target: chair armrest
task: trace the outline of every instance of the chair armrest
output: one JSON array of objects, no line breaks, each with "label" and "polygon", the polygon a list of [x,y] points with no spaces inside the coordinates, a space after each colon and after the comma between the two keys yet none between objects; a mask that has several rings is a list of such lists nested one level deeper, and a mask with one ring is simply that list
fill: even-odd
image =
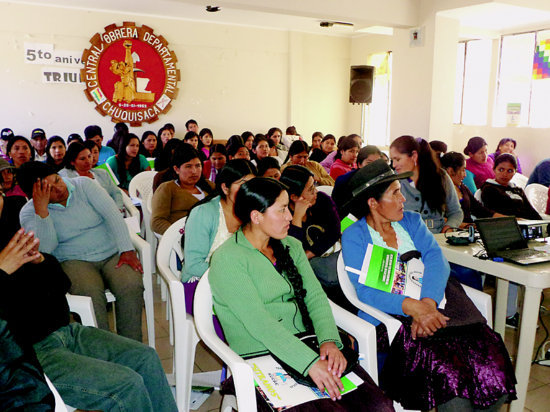
[{"label": "chair armrest", "polygon": [[148,242],[135,233],[130,232],[130,237],[133,245],[139,255],[139,258],[142,264],[144,275],[148,275],[151,276],[152,272],[151,246]]},{"label": "chair armrest", "polygon": [[88,296],[72,295],[67,293],[66,296],[70,311],[79,315],[81,319],[83,325],[88,326],[97,327],[97,322],[92,302],[92,299]]},{"label": "chair armrest", "polygon": [[373,325],[347,311],[329,300],[333,315],[338,326],[355,337],[358,343],[360,355],[360,364],[369,374],[376,383],[378,383],[377,354],[376,329]]},{"label": "chair armrest", "polygon": [[484,317],[487,321],[488,326],[492,328],[493,324],[492,307],[491,296],[483,292],[463,284],[462,285],[467,295]]}]

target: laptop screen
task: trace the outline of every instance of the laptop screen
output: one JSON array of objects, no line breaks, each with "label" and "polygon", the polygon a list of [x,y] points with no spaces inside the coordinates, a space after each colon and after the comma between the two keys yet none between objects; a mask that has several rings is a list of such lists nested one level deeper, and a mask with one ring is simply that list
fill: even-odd
[{"label": "laptop screen", "polygon": [[475,222],[486,250],[489,256],[497,251],[515,249],[522,249],[528,247],[526,240],[524,238],[514,217],[502,217],[500,218],[495,218],[477,219]]}]

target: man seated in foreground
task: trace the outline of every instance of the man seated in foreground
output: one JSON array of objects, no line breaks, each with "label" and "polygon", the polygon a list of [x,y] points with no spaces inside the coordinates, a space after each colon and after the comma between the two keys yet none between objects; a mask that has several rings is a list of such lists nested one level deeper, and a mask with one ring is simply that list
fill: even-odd
[{"label": "man seated in foreground", "polygon": [[[69,323],[69,308],[65,295],[71,284],[55,257],[38,252],[39,241],[32,232],[26,233],[21,229],[15,233],[0,232],[0,311],[19,345],[28,353],[34,350],[43,369],[67,404],[83,410],[126,411],[178,411],[161,364],[155,350],[141,343],[96,328],[83,326],[77,323]],[[38,397],[40,399],[48,393],[45,389]],[[28,396],[35,390],[30,389]]]}]

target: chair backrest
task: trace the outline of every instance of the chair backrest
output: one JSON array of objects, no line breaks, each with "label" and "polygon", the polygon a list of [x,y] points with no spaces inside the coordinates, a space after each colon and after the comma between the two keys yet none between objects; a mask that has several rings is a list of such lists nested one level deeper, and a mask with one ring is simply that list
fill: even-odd
[{"label": "chair backrest", "polygon": [[183,217],[171,225],[164,233],[159,243],[157,250],[157,266],[164,265],[165,269],[169,270],[176,278],[180,279],[180,271],[177,267],[177,262],[178,258],[183,263],[183,253],[181,245],[182,229],[184,228],[187,217]]},{"label": "chair backrest", "polygon": [[129,191],[130,197],[137,198],[146,199],[147,196],[152,193],[153,181],[156,171],[145,171],[139,173],[132,178],[129,185]]},{"label": "chair backrest", "polygon": [[546,214],[546,210],[548,198],[548,193],[549,189],[545,186],[537,183],[533,183],[525,186],[525,192],[526,196],[533,207],[540,214]]},{"label": "chair backrest", "polygon": [[517,186],[523,188],[521,189],[525,189],[526,186],[528,181],[528,177],[520,173],[515,173],[515,174],[511,180],[511,182],[515,184]]},{"label": "chair backrest", "polygon": [[157,252],[157,268],[162,280],[167,284],[170,298],[171,317],[174,331],[174,373],[176,388],[176,403],[180,411],[189,411],[191,386],[196,345],[199,339],[195,329],[193,317],[186,312],[184,288],[178,271],[173,271],[170,267],[170,258],[174,250],[179,248],[180,229],[184,224],[186,218],[182,218],[171,225],[161,238]]},{"label": "chair backrest", "polygon": [[343,254],[341,252],[337,264],[337,271],[339,283],[342,290],[347,299],[357,308],[373,317],[386,325],[387,330],[390,344],[401,326],[401,322],[389,315],[359,300],[354,286],[348,276],[343,258]]},{"label": "chair backrest", "polygon": [[195,324],[198,334],[205,344],[227,365],[233,376],[235,387],[238,409],[241,411],[257,411],[254,381],[251,367],[224,342],[216,333],[213,322],[212,295],[209,280],[209,270],[207,270],[200,280],[195,292],[194,305]]},{"label": "chair backrest", "polygon": [[331,197],[334,186],[327,185],[317,186],[317,190],[326,194]]}]

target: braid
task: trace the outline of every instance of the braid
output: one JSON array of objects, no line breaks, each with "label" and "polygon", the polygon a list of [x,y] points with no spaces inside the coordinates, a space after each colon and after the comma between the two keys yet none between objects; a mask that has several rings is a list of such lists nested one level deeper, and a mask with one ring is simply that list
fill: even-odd
[{"label": "braid", "polygon": [[272,248],[276,262],[277,271],[282,274],[284,271],[294,291],[295,300],[301,315],[303,323],[307,331],[313,331],[313,325],[304,300],[307,292],[303,287],[303,280],[290,255],[288,246],[285,247],[280,240],[271,238],[269,243]]}]

